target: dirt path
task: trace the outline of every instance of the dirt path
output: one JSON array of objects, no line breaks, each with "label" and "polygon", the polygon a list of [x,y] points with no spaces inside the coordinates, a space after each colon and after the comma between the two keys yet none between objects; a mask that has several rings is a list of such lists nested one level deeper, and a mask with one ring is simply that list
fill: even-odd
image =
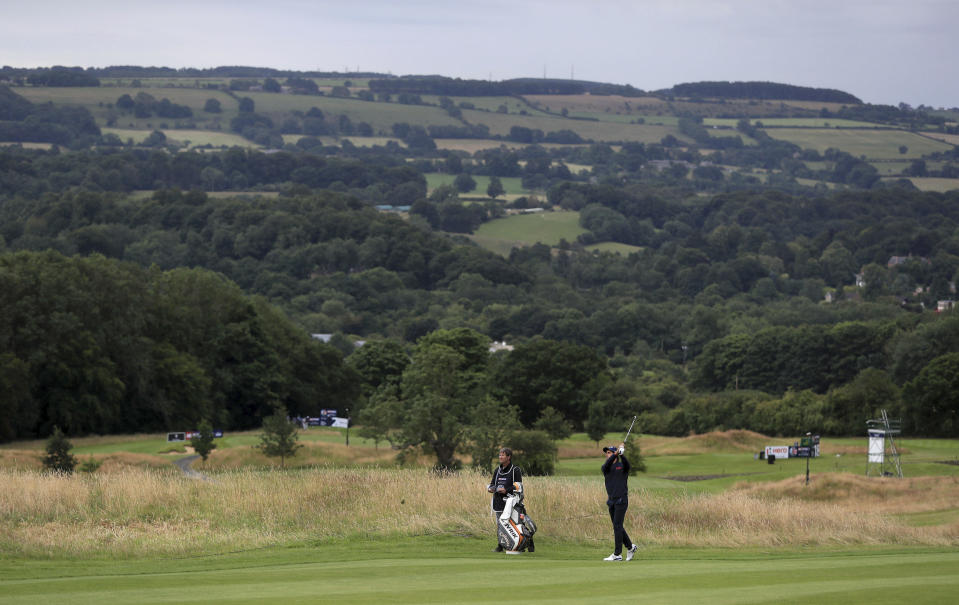
[{"label": "dirt path", "polygon": [[174,464],[180,468],[184,475],[190,478],[207,481],[211,481],[211,479],[205,474],[191,468],[191,464],[202,457],[198,455],[192,455],[174,461]]}]

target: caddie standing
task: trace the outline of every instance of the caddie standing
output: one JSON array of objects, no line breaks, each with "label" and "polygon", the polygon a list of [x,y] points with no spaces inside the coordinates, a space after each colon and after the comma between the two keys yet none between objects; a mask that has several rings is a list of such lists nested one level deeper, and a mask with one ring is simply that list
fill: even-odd
[{"label": "caddie standing", "polygon": [[[512,463],[512,450],[506,446],[499,450],[499,464],[493,473],[488,492],[493,494],[491,501],[491,508],[494,519],[498,519],[505,508],[506,498],[513,493],[522,494],[522,470]],[[505,549],[499,542],[493,552],[501,552]],[[499,526],[497,520],[497,536]]]}]

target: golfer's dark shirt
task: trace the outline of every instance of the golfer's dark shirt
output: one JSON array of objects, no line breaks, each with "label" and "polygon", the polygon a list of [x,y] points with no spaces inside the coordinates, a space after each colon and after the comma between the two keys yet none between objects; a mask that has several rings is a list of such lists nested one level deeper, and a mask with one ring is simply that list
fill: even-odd
[{"label": "golfer's dark shirt", "polygon": [[614,504],[621,499],[624,503],[628,493],[628,474],[631,467],[624,455],[614,456],[609,456],[602,466],[602,471],[605,478],[605,485],[608,496],[608,504]]},{"label": "golfer's dark shirt", "polygon": [[[522,472],[520,468],[511,463],[504,468],[499,466],[494,471],[490,485],[493,487],[492,510],[499,512],[503,511],[505,507],[505,497],[514,492],[514,483],[518,482],[522,483]],[[504,487],[507,494],[502,494],[495,491],[500,487]]]}]

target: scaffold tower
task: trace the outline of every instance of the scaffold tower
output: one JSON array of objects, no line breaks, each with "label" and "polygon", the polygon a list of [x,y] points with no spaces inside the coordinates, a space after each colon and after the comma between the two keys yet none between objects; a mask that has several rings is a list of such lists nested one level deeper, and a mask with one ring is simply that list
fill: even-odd
[{"label": "scaffold tower", "polygon": [[888,417],[886,410],[881,409],[881,418],[867,420],[868,447],[867,458],[866,476],[894,476],[899,478],[903,477],[899,452],[894,439],[901,434],[901,419],[897,418],[892,419]]}]

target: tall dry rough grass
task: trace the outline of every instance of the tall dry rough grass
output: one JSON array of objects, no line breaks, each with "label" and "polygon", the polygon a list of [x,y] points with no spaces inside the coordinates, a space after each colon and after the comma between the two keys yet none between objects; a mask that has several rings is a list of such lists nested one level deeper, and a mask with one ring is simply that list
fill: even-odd
[{"label": "tall dry rough grass", "polygon": [[[280,472],[240,470],[213,475],[210,481],[196,481],[166,471],[126,468],[115,472],[59,476],[27,471],[0,471],[0,551],[28,556],[70,556],[173,554],[242,550],[287,543],[308,543],[353,536],[362,538],[440,534],[493,537],[493,523],[488,511],[487,475],[473,472],[439,476],[424,470],[328,468]],[[707,547],[765,547],[823,545],[894,544],[959,545],[959,524],[916,528],[904,525],[895,514],[848,503],[849,498],[829,500],[790,493],[783,486],[735,489],[722,494],[700,495],[634,492],[626,524],[633,539],[644,545]],[[531,478],[526,481],[528,509],[540,528],[541,543],[552,540],[607,544],[612,539],[600,478]],[[956,485],[941,487],[942,502],[955,501]]]}]

